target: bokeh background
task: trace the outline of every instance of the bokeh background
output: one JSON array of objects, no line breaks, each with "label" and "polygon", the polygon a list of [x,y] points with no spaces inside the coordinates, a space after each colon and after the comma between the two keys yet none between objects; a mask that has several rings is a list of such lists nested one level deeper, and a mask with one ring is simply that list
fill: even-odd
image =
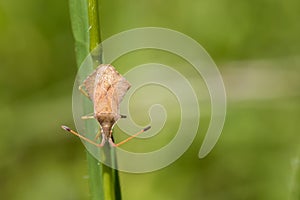
[{"label": "bokeh background", "polygon": [[[207,50],[218,66],[223,77],[228,97],[227,119],[221,138],[212,152],[206,158],[199,160],[197,156],[209,119],[209,114],[204,114],[198,135],[194,143],[182,157],[171,165],[161,170],[145,174],[120,173],[122,191],[124,199],[179,199],[232,200],[249,199],[280,200],[284,199],[295,200],[300,199],[300,137],[299,133],[300,107],[300,0],[255,0],[249,1],[227,0],[223,1],[211,0],[164,1],[160,0],[145,1],[131,0],[124,1],[118,0],[113,1],[103,0],[101,4],[101,15],[102,35],[104,39],[112,35],[132,28],[148,26],[157,26],[174,29],[188,35],[198,41]],[[47,1],[29,0],[25,1],[1,0],[0,5],[0,146],[0,199],[20,200],[51,199],[73,200],[89,198],[87,178],[86,153],[79,139],[66,134],[60,128],[61,123],[74,127],[72,116],[71,101],[73,82],[77,71],[67,1],[55,0]],[[174,132],[178,124],[168,125],[167,131]]]}]

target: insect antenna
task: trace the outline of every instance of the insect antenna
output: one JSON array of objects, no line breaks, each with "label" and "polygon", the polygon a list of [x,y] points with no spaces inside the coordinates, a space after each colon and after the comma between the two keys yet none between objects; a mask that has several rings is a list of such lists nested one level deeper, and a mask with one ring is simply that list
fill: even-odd
[{"label": "insect antenna", "polygon": [[[62,125],[61,128],[71,133],[88,142],[91,144],[92,144],[98,147],[103,147],[105,142],[104,138],[103,140],[102,138],[102,142],[99,144],[81,135],[75,131],[66,126]],[[136,137],[140,134],[150,129],[152,127],[150,126],[149,126],[145,128],[135,134],[120,142],[116,144],[115,145],[112,138],[110,138],[111,142],[111,145],[116,147],[121,145]]]},{"label": "insect antenna", "polygon": [[129,137],[126,139],[116,144],[115,145],[115,146],[119,146],[125,143],[134,138],[140,134],[150,129],[152,127],[150,126],[147,127],[143,129],[137,133],[133,135],[130,137]]},{"label": "insect antenna", "polygon": [[104,141],[103,141],[99,144],[81,135],[75,131],[66,126],[62,125],[61,128],[73,134],[86,141],[98,147],[103,147],[104,143]]}]

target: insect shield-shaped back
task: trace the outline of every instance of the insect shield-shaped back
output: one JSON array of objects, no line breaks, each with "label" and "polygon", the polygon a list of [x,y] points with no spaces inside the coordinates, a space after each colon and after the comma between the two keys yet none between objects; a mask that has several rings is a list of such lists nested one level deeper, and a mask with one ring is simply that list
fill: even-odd
[{"label": "insect shield-shaped back", "polygon": [[[100,144],[80,134],[75,131],[64,125],[61,126],[63,129],[77,136],[83,140],[98,147],[103,147],[107,140],[111,146],[117,147],[123,144],[136,137],[140,134],[150,129],[150,126],[147,127],[136,133],[124,140],[116,144],[112,141],[112,129],[114,125],[119,118],[124,118],[125,116],[119,114],[119,107],[122,100],[124,96],[130,87],[129,82],[117,72],[113,66],[109,65],[100,65],[97,69],[88,76],[79,87],[79,90],[93,102],[94,106],[94,111],[93,116],[82,116],[82,119],[89,119],[93,118],[97,119],[101,127],[102,139]],[[100,136],[99,132],[96,136],[96,140]]]},{"label": "insect shield-shaped back", "polygon": [[103,132],[106,138],[111,138],[111,130],[116,121],[122,116],[119,113],[119,107],[122,100],[131,85],[124,77],[120,75],[112,65],[100,65],[97,69],[84,80],[83,85],[87,92],[88,97],[90,98],[93,103],[94,107],[94,116],[100,124]]}]

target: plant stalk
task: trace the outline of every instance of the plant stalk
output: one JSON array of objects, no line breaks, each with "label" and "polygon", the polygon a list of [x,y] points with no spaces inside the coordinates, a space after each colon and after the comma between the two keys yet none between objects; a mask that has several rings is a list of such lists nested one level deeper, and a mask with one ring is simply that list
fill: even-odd
[{"label": "plant stalk", "polygon": [[[98,0],[69,0],[70,12],[72,28],[75,41],[76,55],[77,64],[79,68],[85,57],[90,53],[95,54],[91,56],[96,65],[102,64],[103,61],[102,56],[102,51],[100,47],[100,52],[93,51],[95,47],[101,44],[101,32],[99,20],[99,11]],[[121,200],[121,193],[119,180],[118,171],[107,166],[101,163],[92,155],[87,151],[87,158],[89,178],[89,183],[91,200]],[[108,145],[103,146],[104,154],[104,159],[109,159],[114,166],[116,166],[116,159],[114,149]]]},{"label": "plant stalk", "polygon": [[[119,181],[118,175],[118,171],[111,168],[103,164],[98,162],[92,161],[89,165],[93,173],[94,169],[92,168],[97,168],[97,169],[101,168],[102,182],[102,186],[103,186],[102,190],[104,193],[104,200],[112,200],[121,199]],[[89,34],[90,38],[89,43],[89,49],[91,53],[102,41],[101,38],[101,31],[99,19],[99,11],[98,0],[88,0],[88,7],[89,29]],[[106,144],[103,148],[104,148],[104,155],[105,159],[109,160],[108,163],[112,163],[110,159],[115,159],[115,153],[110,145]],[[102,52],[100,47],[100,52],[92,52],[97,55],[92,55],[93,59],[97,62],[95,63],[102,64],[103,59],[102,58]],[[98,180],[96,183],[90,183],[98,185]]]}]

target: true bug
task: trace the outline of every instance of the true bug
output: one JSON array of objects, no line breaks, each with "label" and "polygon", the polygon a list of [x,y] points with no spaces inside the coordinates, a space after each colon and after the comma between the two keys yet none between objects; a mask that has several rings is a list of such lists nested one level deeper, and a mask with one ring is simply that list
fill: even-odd
[{"label": "true bug", "polygon": [[150,125],[137,133],[126,139],[116,144],[112,141],[112,129],[117,120],[121,118],[126,118],[126,116],[119,114],[119,106],[124,96],[130,87],[130,83],[121,75],[120,75],[112,65],[106,64],[102,64],[95,69],[83,82],[79,87],[79,90],[93,102],[94,107],[94,111],[93,115],[82,116],[82,119],[95,119],[99,122],[100,126],[100,131],[96,134],[96,139],[102,135],[101,143],[97,143],[81,135],[75,131],[66,126],[60,126],[65,130],[96,146],[100,147],[104,146],[105,142],[108,141],[111,146],[118,146],[130,140],[140,134],[150,129]]}]

